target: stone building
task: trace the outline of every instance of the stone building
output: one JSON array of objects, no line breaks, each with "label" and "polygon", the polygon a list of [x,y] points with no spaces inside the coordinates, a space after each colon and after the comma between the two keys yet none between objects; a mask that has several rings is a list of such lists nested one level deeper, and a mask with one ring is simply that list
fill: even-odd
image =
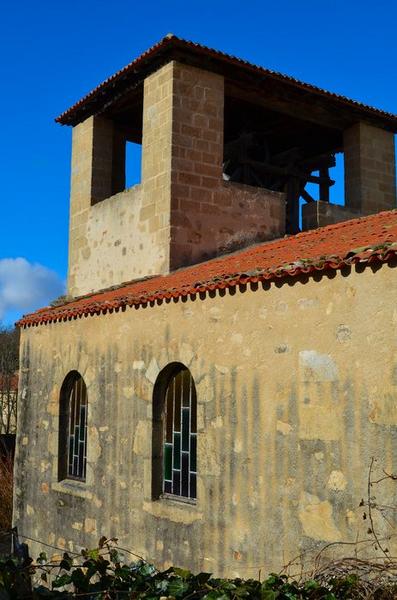
[{"label": "stone building", "polygon": [[[259,570],[277,569],[304,550],[330,543],[368,538],[359,503],[366,492],[370,457],[392,472],[397,449],[397,277],[397,223],[394,145],[397,117],[224,54],[170,35],[103,83],[57,119],[73,129],[68,290],[67,301],[26,316],[21,320],[21,362],[14,520],[21,534],[70,551],[95,544],[101,535],[118,536],[122,545],[162,567],[173,564],[219,574],[256,576]],[[141,183],[125,190],[126,143],[142,144]],[[331,170],[338,152],[344,154],[345,200],[340,204],[330,203]],[[386,490],[389,504],[396,500],[393,485]]]}]

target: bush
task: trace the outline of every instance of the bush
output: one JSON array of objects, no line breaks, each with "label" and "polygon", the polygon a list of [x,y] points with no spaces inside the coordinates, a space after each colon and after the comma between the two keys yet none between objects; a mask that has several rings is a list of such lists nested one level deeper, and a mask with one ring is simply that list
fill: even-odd
[{"label": "bush", "polygon": [[[147,600],[185,600],[241,600],[245,599],[262,600],[346,600],[364,598],[388,600],[396,597],[396,587],[386,582],[382,586],[371,590],[354,574],[341,577],[330,577],[325,581],[320,582],[313,579],[299,583],[283,575],[272,574],[264,581],[253,580],[213,578],[210,573],[193,574],[188,570],[173,567],[165,571],[159,571],[153,566],[140,559],[128,565],[114,541],[101,538],[98,548],[89,551],[85,549],[78,560],[65,553],[61,561],[55,563],[49,562],[45,553],[41,553],[34,567],[29,559],[11,559],[0,561],[0,599],[5,600],[13,598],[51,598],[61,600],[79,596],[92,600],[118,600],[129,598]],[[41,583],[32,589],[28,583],[32,575],[41,579]]]}]

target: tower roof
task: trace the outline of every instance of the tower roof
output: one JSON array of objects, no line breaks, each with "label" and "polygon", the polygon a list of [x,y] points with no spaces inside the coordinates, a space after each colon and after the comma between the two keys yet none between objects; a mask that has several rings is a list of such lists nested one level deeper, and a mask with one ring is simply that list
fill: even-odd
[{"label": "tower roof", "polygon": [[224,75],[226,81],[233,83],[237,82],[267,96],[269,104],[283,112],[293,105],[300,107],[302,111],[306,107],[307,118],[311,120],[320,119],[332,126],[343,128],[362,120],[390,131],[397,132],[397,115],[372,107],[338,94],[333,93],[283,74],[251,63],[245,60],[193,42],[182,39],[172,34],[168,35],[123,68],[108,78],[55,119],[57,122],[66,125],[76,125],[90,116],[110,111],[113,104],[139,87],[147,76],[171,60],[174,60]]}]

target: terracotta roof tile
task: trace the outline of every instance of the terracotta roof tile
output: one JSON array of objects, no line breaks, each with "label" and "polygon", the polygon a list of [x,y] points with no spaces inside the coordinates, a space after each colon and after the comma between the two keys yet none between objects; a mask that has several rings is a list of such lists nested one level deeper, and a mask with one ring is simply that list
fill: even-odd
[{"label": "terracotta roof tile", "polygon": [[68,320],[86,315],[103,314],[110,311],[123,309],[127,306],[137,306],[183,296],[191,296],[213,290],[232,287],[242,284],[285,277],[293,277],[301,274],[340,268],[359,262],[366,264],[375,261],[386,261],[397,253],[397,209],[317,229],[292,236],[253,246],[233,254],[227,255],[176,271],[168,275],[132,282],[71,301],[62,306],[46,307],[22,318],[17,324],[21,326],[28,326]]}]

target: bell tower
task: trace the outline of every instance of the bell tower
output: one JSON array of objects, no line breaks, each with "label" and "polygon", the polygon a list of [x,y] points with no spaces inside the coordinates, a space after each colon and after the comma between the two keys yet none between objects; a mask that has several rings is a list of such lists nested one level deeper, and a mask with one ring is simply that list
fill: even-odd
[{"label": "bell tower", "polygon": [[[396,207],[396,187],[394,134],[397,129],[397,117],[202,46],[169,35],[160,42],[106,81],[58,118],[59,123],[73,125],[68,291],[73,298],[130,281],[167,273],[259,242]],[[142,145],[141,184],[125,189],[126,142],[134,142]],[[344,153],[345,198],[334,204],[330,200],[330,190],[334,182],[331,175],[336,153]]]}]

